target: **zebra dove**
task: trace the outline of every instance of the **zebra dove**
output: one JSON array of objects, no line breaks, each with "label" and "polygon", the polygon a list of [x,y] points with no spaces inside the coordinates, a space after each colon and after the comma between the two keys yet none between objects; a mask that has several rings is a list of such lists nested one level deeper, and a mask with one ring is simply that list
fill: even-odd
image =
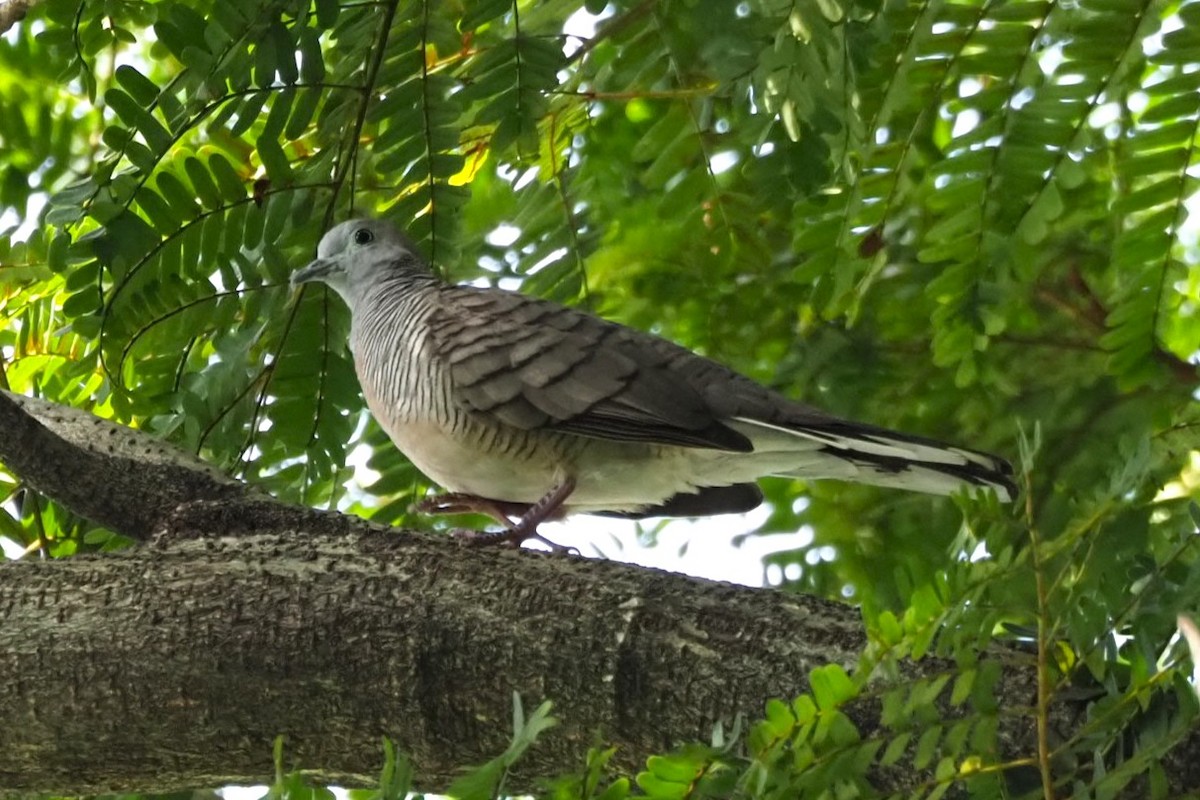
[{"label": "zebra dove", "polygon": [[635,518],[651,516],[696,516],[749,510],[763,501],[756,479],[770,475],[807,479],[832,478],[944,495],[964,486],[991,487],[1006,502],[1016,493],[1009,464],[995,456],[836,417],[795,402],[715,362],[665,340],[571,308],[504,290],[443,283],[402,234],[383,221],[357,219],[338,224],[320,240],[318,258],[292,275],[292,284],[323,281],[344,299],[352,313],[350,345],[368,407],[399,449],[429,478],[452,492],[421,503],[422,510],[436,512],[481,511],[502,520],[508,530],[475,538],[516,543],[536,537],[539,523],[576,511]]}]

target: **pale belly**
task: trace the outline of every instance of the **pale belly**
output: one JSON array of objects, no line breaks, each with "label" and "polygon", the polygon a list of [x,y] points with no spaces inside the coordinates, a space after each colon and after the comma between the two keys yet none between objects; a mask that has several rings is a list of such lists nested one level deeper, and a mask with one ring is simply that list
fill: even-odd
[{"label": "pale belly", "polygon": [[554,460],[542,458],[519,457],[491,452],[477,442],[449,435],[442,426],[431,422],[406,422],[384,425],[394,443],[422,473],[449,491],[466,493],[491,499],[527,503],[533,503],[567,475]]},{"label": "pale belly", "polygon": [[690,462],[706,450],[611,441],[524,431],[506,434],[523,438],[522,445],[505,449],[495,445],[490,432],[472,431],[470,435],[451,435],[445,427],[430,421],[388,421],[376,413],[394,443],[422,473],[447,490],[513,503],[534,503],[569,477],[577,484],[564,506],[570,511],[632,511],[658,504],[679,493],[693,491],[697,486],[685,477],[694,474]]}]

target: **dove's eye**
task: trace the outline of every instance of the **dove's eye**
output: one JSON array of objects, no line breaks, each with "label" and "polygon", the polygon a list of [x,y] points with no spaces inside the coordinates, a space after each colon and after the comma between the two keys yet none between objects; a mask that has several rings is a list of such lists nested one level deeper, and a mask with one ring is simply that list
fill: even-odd
[{"label": "dove's eye", "polygon": [[365,245],[373,241],[374,235],[368,228],[360,228],[355,231],[353,235],[353,241],[359,245]]}]

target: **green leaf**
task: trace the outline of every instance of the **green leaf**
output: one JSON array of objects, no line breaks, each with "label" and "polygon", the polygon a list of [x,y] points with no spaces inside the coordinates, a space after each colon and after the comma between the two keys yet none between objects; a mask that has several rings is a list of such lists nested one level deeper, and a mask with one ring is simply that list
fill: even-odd
[{"label": "green leaf", "polygon": [[191,191],[184,185],[182,181],[170,172],[163,171],[158,173],[156,184],[159,191],[178,217],[183,220],[193,219],[201,212]]},{"label": "green leaf", "polygon": [[858,691],[844,669],[834,663],[813,670],[810,674],[809,681],[817,707],[823,711],[834,709],[856,696]]},{"label": "green leaf", "polygon": [[880,760],[880,766],[889,766],[898,762],[901,757],[905,754],[911,740],[912,734],[908,732],[904,732],[892,739],[888,744],[883,755]]},{"label": "green leaf", "polygon": [[149,108],[157,100],[159,93],[159,88],[134,67],[127,64],[121,64],[115,71],[114,76],[122,88],[126,91],[136,104],[144,108]]},{"label": "green leaf", "polygon": [[647,768],[654,776],[662,781],[677,783],[687,785],[692,783],[698,776],[701,766],[691,759],[678,754],[673,754],[668,756],[652,756],[647,759]]},{"label": "green leaf", "polygon": [[95,286],[89,286],[70,296],[63,302],[62,309],[64,315],[68,318],[78,317],[97,312],[101,307],[101,299],[99,291]]},{"label": "green leaf", "polygon": [[48,250],[47,259],[48,266],[55,272],[62,273],[67,267],[67,254],[72,240],[69,233],[60,233],[51,240],[51,244]]},{"label": "green leaf", "polygon": [[333,28],[337,21],[341,7],[337,0],[316,0],[315,4],[317,13],[318,24],[320,28],[328,30]]},{"label": "green leaf", "polygon": [[412,765],[405,756],[397,751],[394,743],[385,736],[382,740],[385,757],[385,761],[380,775],[378,800],[403,800],[411,793],[413,773]]},{"label": "green leaf", "polygon": [[291,184],[294,180],[290,163],[276,139],[272,136],[264,135],[256,139],[256,149],[265,169],[273,184],[282,186]]},{"label": "green leaf", "polygon": [[942,732],[941,726],[935,725],[924,731],[918,740],[913,763],[914,768],[919,770],[927,768],[938,753],[938,748]]},{"label": "green leaf", "polygon": [[215,152],[208,160],[208,165],[212,175],[225,198],[233,201],[247,199],[247,184],[224,156]]},{"label": "green leaf", "polygon": [[510,0],[480,0],[469,6],[467,12],[461,19],[460,24],[462,30],[473,30],[485,23],[503,14],[511,8]]},{"label": "green leaf", "polygon": [[161,235],[168,236],[174,233],[182,223],[182,219],[161,196],[147,187],[143,187],[136,196],[136,201],[139,207],[144,211],[150,222]]},{"label": "green leaf", "polygon": [[321,91],[314,89],[301,89],[296,92],[296,100],[283,133],[286,139],[293,140],[300,138],[305,132],[312,121],[321,98]]},{"label": "green leaf", "polygon": [[602,792],[596,796],[596,800],[625,800],[629,795],[630,784],[628,779],[622,777],[614,781]]},{"label": "green leaf", "polygon": [[114,87],[107,90],[104,96],[105,102],[127,126],[134,128],[142,135],[148,147],[157,154],[165,153],[173,143],[173,138],[163,125],[135,101],[133,97],[118,88]]},{"label": "green leaf", "polygon": [[202,161],[194,156],[188,156],[184,161],[184,169],[200,202],[207,208],[212,209],[219,208],[222,204],[221,192],[214,181],[212,174]]}]

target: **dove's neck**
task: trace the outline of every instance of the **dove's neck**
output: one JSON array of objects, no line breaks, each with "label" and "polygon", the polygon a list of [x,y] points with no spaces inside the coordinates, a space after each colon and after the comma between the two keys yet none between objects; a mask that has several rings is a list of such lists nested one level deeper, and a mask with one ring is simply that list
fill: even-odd
[{"label": "dove's neck", "polygon": [[377,276],[374,280],[359,282],[348,281],[340,285],[332,284],[348,305],[354,315],[364,312],[377,314],[407,302],[407,298],[435,295],[441,283],[436,277],[427,273],[416,274],[406,271],[396,271]]},{"label": "dove's neck", "polygon": [[359,378],[372,411],[388,426],[384,419],[402,422],[418,419],[450,422],[448,380],[440,363],[432,356],[428,320],[437,308],[439,283],[431,277],[426,280],[383,280],[366,287],[351,306],[352,312],[350,344]]}]

